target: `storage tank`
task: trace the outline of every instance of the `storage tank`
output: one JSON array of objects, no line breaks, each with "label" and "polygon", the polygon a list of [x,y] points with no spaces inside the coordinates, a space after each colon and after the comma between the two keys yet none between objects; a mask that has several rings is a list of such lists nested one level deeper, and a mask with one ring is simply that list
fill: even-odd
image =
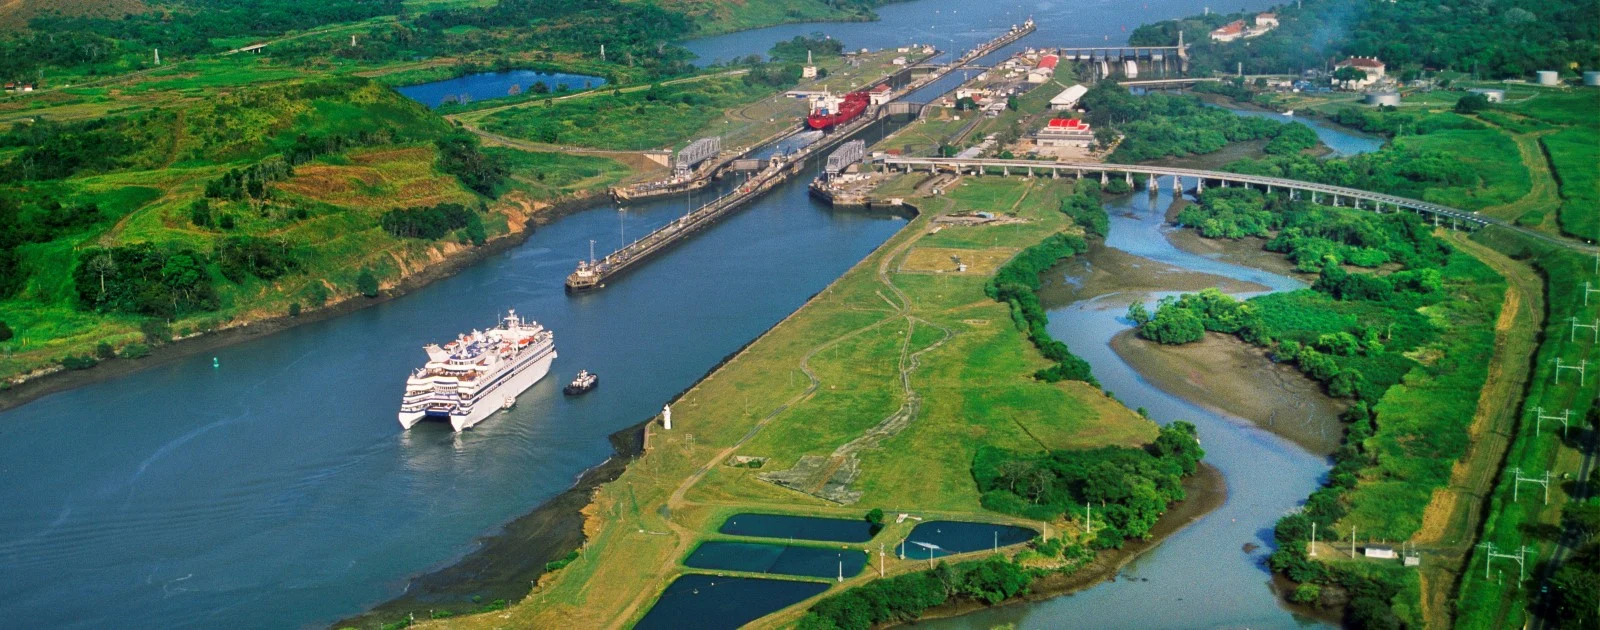
[{"label": "storage tank", "polygon": [[1559,76],[1557,71],[1543,70],[1545,71],[1537,71],[1537,84],[1547,86],[1554,86],[1559,84]]},{"label": "storage tank", "polygon": [[1367,105],[1380,106],[1398,106],[1401,102],[1401,97],[1399,93],[1395,92],[1374,92],[1366,95],[1364,101]]},{"label": "storage tank", "polygon": [[1583,86],[1600,87],[1600,71],[1585,71],[1583,74]]}]

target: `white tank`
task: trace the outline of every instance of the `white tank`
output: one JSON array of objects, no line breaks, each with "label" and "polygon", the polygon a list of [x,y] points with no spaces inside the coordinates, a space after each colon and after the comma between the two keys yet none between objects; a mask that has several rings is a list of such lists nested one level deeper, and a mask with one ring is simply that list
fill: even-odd
[{"label": "white tank", "polygon": [[1381,106],[1398,106],[1401,102],[1401,97],[1399,93],[1395,92],[1375,92],[1367,94],[1364,101],[1366,105]]},{"label": "white tank", "polygon": [[1554,86],[1559,84],[1559,72],[1548,70],[1537,71],[1537,84],[1547,86]]},{"label": "white tank", "polygon": [[1600,71],[1585,71],[1583,74],[1583,85],[1593,87],[1600,87]]}]

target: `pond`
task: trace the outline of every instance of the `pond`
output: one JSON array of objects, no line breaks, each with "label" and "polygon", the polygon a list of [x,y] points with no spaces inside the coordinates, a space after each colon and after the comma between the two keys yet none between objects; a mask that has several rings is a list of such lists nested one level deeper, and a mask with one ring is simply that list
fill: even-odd
[{"label": "pond", "polygon": [[669,584],[651,610],[634,626],[634,630],[672,629],[692,627],[702,630],[736,629],[751,621],[821,593],[829,587],[829,583],[752,578],[732,578],[699,574],[690,574],[679,577]]},{"label": "pond", "polygon": [[914,559],[933,558],[955,554],[1003,547],[1028,541],[1040,533],[1032,529],[1017,526],[957,521],[928,521],[918,525],[902,543],[899,552],[902,557]]},{"label": "pond", "polygon": [[687,567],[827,578],[855,576],[866,566],[867,555],[859,550],[723,541],[713,541],[701,544],[684,562]]},{"label": "pond", "polygon": [[748,513],[740,513],[729,518],[718,531],[722,534],[771,538],[857,543],[869,541],[875,533],[871,524],[863,520]]},{"label": "pond", "polygon": [[477,73],[450,79],[396,88],[398,92],[431,108],[436,108],[446,102],[470,102],[510,96],[515,86],[517,92],[531,90],[536,83],[542,83],[552,92],[562,90],[575,91],[603,86],[607,83],[603,77],[566,73],[519,69],[506,71]]}]

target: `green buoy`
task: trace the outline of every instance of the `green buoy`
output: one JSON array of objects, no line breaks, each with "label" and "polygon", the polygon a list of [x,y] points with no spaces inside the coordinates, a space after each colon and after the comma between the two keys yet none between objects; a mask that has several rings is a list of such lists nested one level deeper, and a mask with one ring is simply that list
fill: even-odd
[{"label": "green buoy", "polygon": [[218,358],[217,357],[213,357],[213,366],[214,368],[218,368],[220,367],[220,363]]}]

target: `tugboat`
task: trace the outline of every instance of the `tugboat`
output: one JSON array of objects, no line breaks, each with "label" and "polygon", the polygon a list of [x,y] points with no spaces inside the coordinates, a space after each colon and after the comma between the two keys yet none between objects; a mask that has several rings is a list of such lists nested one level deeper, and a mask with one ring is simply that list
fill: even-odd
[{"label": "tugboat", "polygon": [[598,376],[585,370],[581,370],[570,384],[564,387],[563,392],[567,395],[572,396],[585,394],[598,386]]}]

